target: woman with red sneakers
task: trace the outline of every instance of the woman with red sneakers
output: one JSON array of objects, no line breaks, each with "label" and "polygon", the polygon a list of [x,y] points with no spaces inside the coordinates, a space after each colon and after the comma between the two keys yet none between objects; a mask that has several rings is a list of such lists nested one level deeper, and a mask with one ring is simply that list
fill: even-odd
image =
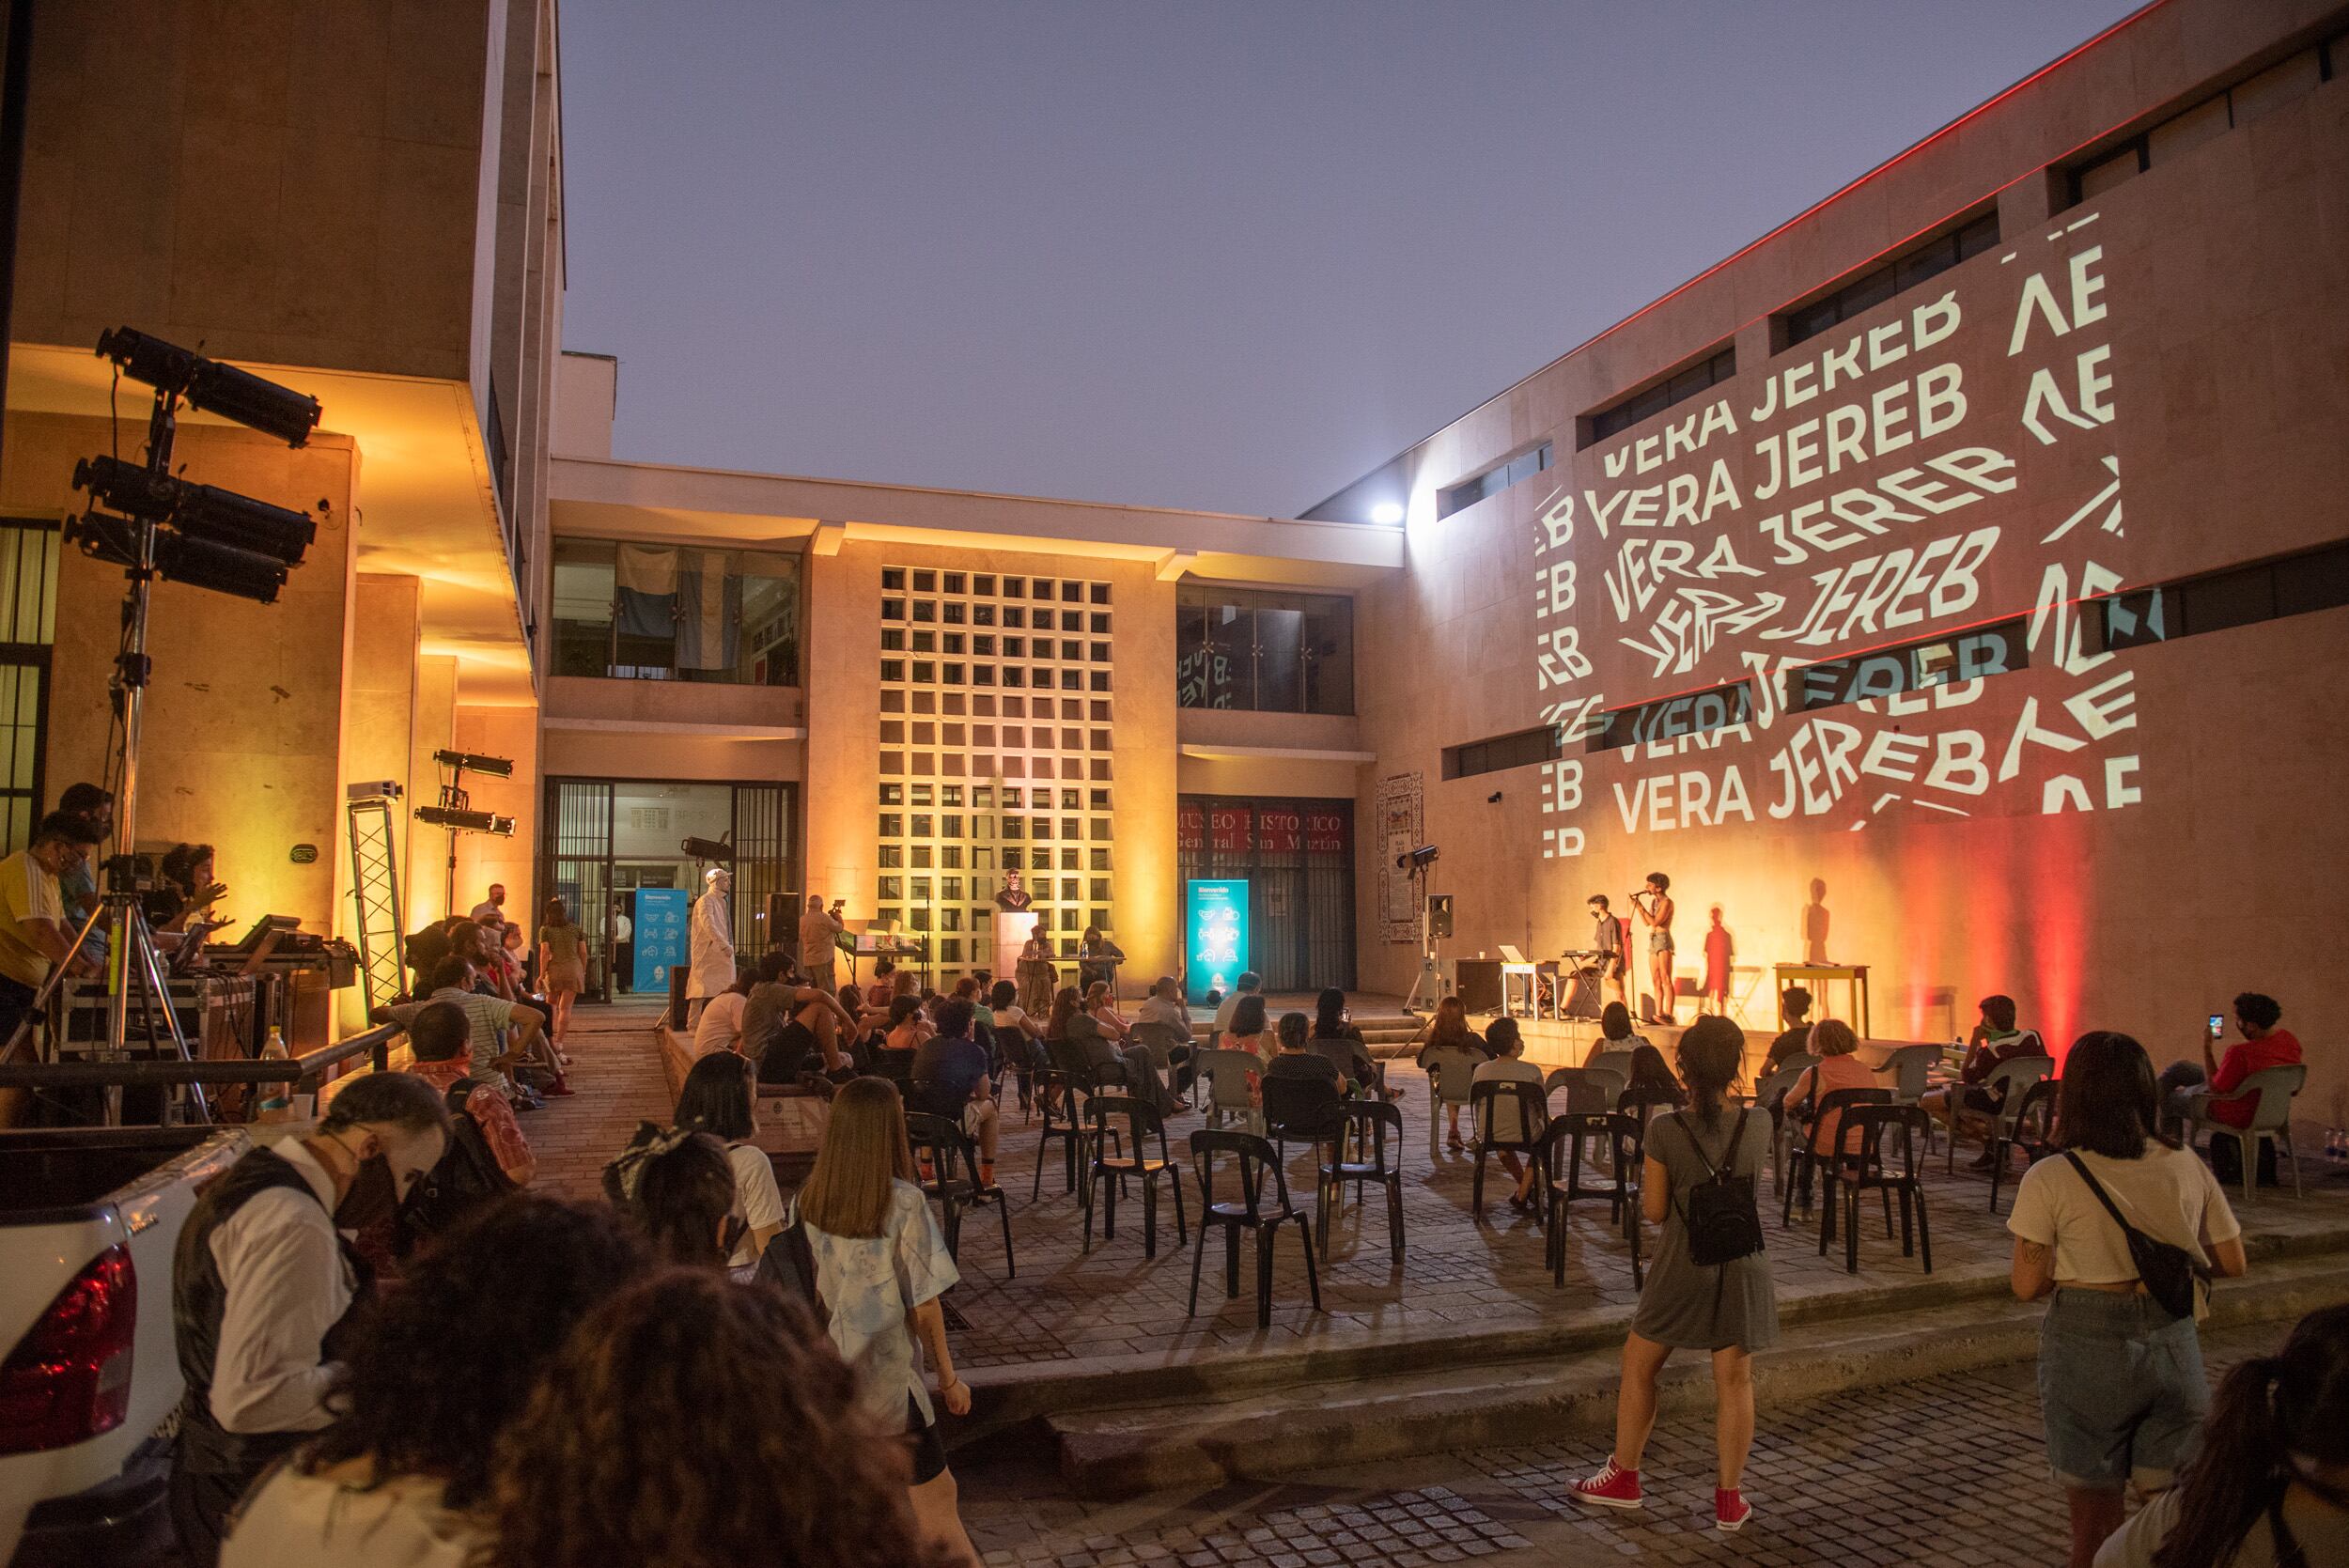
[{"label": "woman with red sneakers", "polygon": [[1751,1516],[1740,1482],[1755,1427],[1750,1355],[1775,1343],[1779,1327],[1774,1281],[1767,1253],[1759,1249],[1759,1219],[1750,1219],[1752,1250],[1719,1263],[1699,1264],[1688,1237],[1691,1202],[1701,1187],[1715,1187],[1698,1203],[1709,1219],[1723,1203],[1740,1203],[1749,1218],[1772,1132],[1768,1113],[1726,1104],[1727,1092],[1741,1072],[1743,1032],[1725,1017],[1707,1014],[1682,1034],[1677,1052],[1679,1075],[1690,1097],[1689,1108],[1657,1117],[1648,1127],[1641,1201],[1643,1219],[1662,1227],[1662,1238],[1626,1338],[1614,1450],[1601,1472],[1570,1487],[1571,1495],[1587,1503],[1627,1509],[1643,1505],[1640,1463],[1657,1415],[1657,1377],[1676,1348],[1710,1352],[1717,1397],[1719,1457],[1715,1507],[1717,1529],[1734,1532]]}]

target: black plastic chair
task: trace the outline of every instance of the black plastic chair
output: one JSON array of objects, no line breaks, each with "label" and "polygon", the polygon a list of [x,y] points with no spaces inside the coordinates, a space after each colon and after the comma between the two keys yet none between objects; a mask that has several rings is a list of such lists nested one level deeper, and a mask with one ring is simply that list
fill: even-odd
[{"label": "black plastic chair", "polygon": [[913,1081],[914,1052],[881,1048],[873,1054],[876,1075],[886,1079],[898,1088],[902,1095],[910,1092]]},{"label": "black plastic chair", "polygon": [[[1625,1112],[1570,1112],[1553,1120],[1544,1139],[1548,1179],[1545,1190],[1548,1233],[1547,1261],[1552,1270],[1554,1286],[1563,1286],[1568,1217],[1572,1201],[1602,1196],[1610,1203],[1610,1219],[1624,1230],[1631,1250],[1635,1288],[1644,1284],[1639,1205],[1640,1177],[1643,1172],[1645,1123]],[[1609,1176],[1585,1182],[1583,1156],[1587,1142],[1599,1139],[1608,1152]]]},{"label": "black plastic chair", "polygon": [[[1896,1191],[1900,1200],[1903,1257],[1921,1253],[1924,1273],[1932,1273],[1929,1229],[1921,1178],[1925,1142],[1932,1129],[1931,1118],[1920,1104],[1865,1103],[1846,1107],[1839,1131],[1839,1141],[1857,1130],[1860,1141],[1858,1156],[1846,1156],[1834,1167],[1840,1192],[1826,1195],[1819,1253],[1824,1257],[1835,1239],[1838,1208],[1843,1208],[1847,1273],[1857,1273],[1860,1205],[1865,1190],[1875,1189],[1882,1193],[1888,1236],[1891,1230],[1891,1201]],[[1896,1138],[1903,1165],[1896,1173],[1886,1162],[1884,1145],[1888,1132]]]},{"label": "black plastic chair", "polygon": [[[1240,1232],[1253,1234],[1257,1256],[1257,1316],[1260,1328],[1270,1325],[1273,1245],[1281,1226],[1294,1219],[1299,1225],[1314,1310],[1322,1310],[1310,1219],[1291,1203],[1280,1157],[1269,1141],[1246,1133],[1202,1129],[1191,1132],[1190,1143],[1201,1188],[1202,1223],[1194,1258],[1187,1315],[1195,1315],[1199,1281],[1208,1230],[1221,1226],[1226,1233],[1226,1299],[1237,1297]],[[1240,1202],[1218,1203],[1213,1190],[1213,1157],[1221,1152],[1237,1159]],[[1275,1203],[1265,1202],[1266,1173],[1268,1170]]]},{"label": "black plastic chair", "polygon": [[1562,1114],[1604,1114],[1612,1109],[1623,1089],[1623,1081],[1618,1074],[1581,1068],[1562,1067],[1549,1071],[1545,1079],[1546,1096],[1554,1096],[1561,1088],[1567,1092],[1567,1100]]},{"label": "black plastic chair", "polygon": [[1989,1145],[1991,1159],[1989,1209],[1996,1216],[1999,1193],[2007,1166],[2009,1150],[2018,1148],[2025,1152],[2027,1167],[2057,1152],[2054,1130],[2061,1080],[2043,1078],[2030,1084],[2012,1121],[1994,1121]]},{"label": "black plastic chair", "polygon": [[[1171,1177],[1180,1243],[1188,1239],[1179,1168],[1171,1158],[1162,1120],[1148,1103],[1129,1096],[1105,1094],[1093,1096],[1086,1107],[1091,1125],[1086,1140],[1093,1155],[1083,1195],[1083,1250],[1091,1250],[1095,1188],[1100,1188],[1104,1240],[1113,1239],[1117,1196],[1128,1177],[1143,1183],[1145,1257],[1155,1258],[1157,1184],[1160,1177]],[[1148,1140],[1155,1134],[1159,1152],[1155,1157],[1147,1155]],[[1123,1121],[1125,1136],[1121,1141],[1112,1120]],[[1114,1140],[1120,1152],[1110,1152]]]},{"label": "black plastic chair", "polygon": [[[1332,1199],[1341,1195],[1345,1182],[1355,1184],[1357,1207],[1361,1205],[1362,1184],[1378,1180],[1386,1191],[1391,1254],[1397,1266],[1405,1257],[1405,1229],[1400,1154],[1404,1126],[1400,1107],[1385,1100],[1352,1100],[1339,1108],[1356,1157],[1350,1160],[1345,1157],[1347,1140],[1342,1133],[1331,1158],[1318,1167],[1319,1188]],[[1319,1207],[1316,1216],[1322,1258],[1329,1258],[1330,1217],[1326,1203]],[[1387,1135],[1391,1128],[1394,1138],[1394,1153],[1391,1162]]]},{"label": "black plastic chair", "polygon": [[[1317,1160],[1324,1146],[1335,1146],[1342,1139],[1348,1125],[1344,1113],[1346,1102],[1339,1086],[1322,1079],[1276,1075],[1268,1071],[1260,1078],[1261,1107],[1267,1132],[1284,1162],[1288,1156],[1287,1144],[1292,1141],[1312,1144]],[[1340,1151],[1332,1147],[1332,1158]]]},{"label": "black plastic chair", "polygon": [[1000,1186],[980,1181],[976,1147],[955,1120],[928,1112],[908,1111],[906,1118],[909,1140],[930,1165],[930,1176],[921,1184],[926,1194],[941,1204],[941,1225],[949,1255],[958,1263],[958,1247],[963,1211],[982,1200],[993,1202],[1001,1219],[1008,1278],[1016,1278],[1016,1265],[1006,1196]]},{"label": "black plastic chair", "polygon": [[[1486,1161],[1488,1154],[1516,1153],[1534,1165],[1534,1190],[1544,1190],[1550,1178],[1546,1140],[1549,1113],[1543,1084],[1512,1079],[1487,1079],[1473,1083],[1470,1092],[1474,1164],[1471,1189],[1471,1216],[1482,1219]],[[1514,1138],[1497,1138],[1494,1134],[1497,1103],[1503,1097],[1513,1100],[1517,1109],[1519,1135]],[[1543,1222],[1541,1204],[1532,1208],[1537,1226]]]},{"label": "black plastic chair", "polygon": [[1032,1202],[1037,1199],[1049,1147],[1056,1141],[1062,1144],[1066,1168],[1066,1190],[1074,1193],[1077,1184],[1080,1149],[1085,1133],[1077,1119],[1079,1113],[1073,1089],[1065,1074],[1054,1068],[1035,1069],[1035,1094],[1043,1121],[1037,1136],[1035,1178],[1032,1189]]},{"label": "black plastic chair", "polygon": [[[1781,1224],[1790,1224],[1797,1193],[1802,1196],[1808,1213],[1812,1179],[1818,1171],[1834,1169],[1831,1154],[1815,1151],[1816,1130],[1822,1118],[1828,1112],[1864,1104],[1891,1104],[1893,1098],[1891,1090],[1866,1088],[1833,1090],[1811,1104],[1786,1107],[1786,1115],[1801,1129],[1799,1138],[1789,1150],[1789,1162],[1782,1198]],[[1821,1199],[1831,1203],[1834,1194],[1823,1190]],[[1838,1141],[1843,1141],[1839,1124]]]}]

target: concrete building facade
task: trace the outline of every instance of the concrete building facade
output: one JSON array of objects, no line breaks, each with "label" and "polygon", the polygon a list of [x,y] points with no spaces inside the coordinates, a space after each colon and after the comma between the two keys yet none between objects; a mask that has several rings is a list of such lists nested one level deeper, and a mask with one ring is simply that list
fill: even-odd
[{"label": "concrete building facade", "polygon": [[[985,918],[1009,869],[1029,879],[1058,942],[1103,924],[1142,972],[1179,969],[1184,882],[1241,876],[1275,984],[1406,992],[1421,966],[1416,889],[1394,857],[1434,844],[1428,888],[1455,899],[1454,958],[1586,947],[1585,897],[1672,877],[1682,983],[1701,976],[1710,908],[1720,907],[1750,1025],[1763,1024],[1778,962],[1867,965],[1876,1035],[1946,1040],[1996,991],[2059,1044],[2090,1025],[2129,1029],[2167,1059],[2239,989],[2275,994],[2310,1036],[2345,924],[2343,833],[2328,797],[2344,766],[2342,441],[2349,394],[2349,11],[2316,0],[2152,4],[1291,520],[670,467],[612,457],[621,366],[561,343],[562,175],[553,6],[481,0],[422,39],[376,7],[319,6],[238,34],[200,7],[101,7],[37,33],[4,473],[8,516],[54,524],[73,456],[111,440],[96,332],[124,322],[251,365],[326,401],[327,432],[295,454],[224,427],[191,434],[190,474],[315,510],[320,542],[272,612],[165,596],[154,831],[234,841],[223,875],[316,924],[346,920],[341,783],[396,776],[428,798],[442,746],[514,759],[473,801],[519,819],[513,838],[457,843],[459,899],[500,878],[518,911],[559,892],[587,915],[606,988],[635,978],[614,919],[646,893],[691,891],[690,836],[732,843],[745,951],[772,941],[769,898],[816,891],[857,918],[926,939],[941,970],[1003,969]],[[109,575],[72,560],[58,567],[42,789],[98,770]],[[447,841],[407,831],[411,925],[440,910]],[[2319,1049],[2303,1119],[2349,1122],[2349,1074]],[[165,112],[130,122],[73,112],[73,108],[133,75]],[[336,848],[297,869],[291,844]]]}]

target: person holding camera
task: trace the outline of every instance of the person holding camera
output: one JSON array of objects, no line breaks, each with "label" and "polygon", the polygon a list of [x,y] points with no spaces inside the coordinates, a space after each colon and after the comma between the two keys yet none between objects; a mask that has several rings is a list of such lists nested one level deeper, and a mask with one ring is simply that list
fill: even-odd
[{"label": "person holding camera", "polygon": [[[2252,1073],[2275,1066],[2298,1064],[2303,1060],[2301,1045],[2292,1032],[2280,1028],[2281,1007],[2273,998],[2247,991],[2233,998],[2232,1011],[2241,1039],[2218,1058],[2216,1048],[2221,1032],[2215,1027],[2206,1031],[2201,1043],[2202,1061],[2199,1067],[2190,1062],[2172,1063],[2157,1078],[2165,1118],[2185,1121],[2206,1097],[2232,1095]],[[2220,1097],[2208,1106],[2208,1118],[2233,1128],[2248,1127],[2255,1107],[2248,1101],[2231,1102]]]}]

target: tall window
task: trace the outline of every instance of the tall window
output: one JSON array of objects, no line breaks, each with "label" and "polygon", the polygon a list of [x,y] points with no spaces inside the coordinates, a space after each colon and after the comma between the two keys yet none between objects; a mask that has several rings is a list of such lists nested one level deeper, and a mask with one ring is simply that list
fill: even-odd
[{"label": "tall window", "polygon": [[0,855],[25,846],[41,800],[47,689],[53,642],[60,536],[55,523],[41,520],[0,519]]},{"label": "tall window", "polygon": [[782,686],[798,684],[800,653],[800,562],[796,555],[747,551],[710,550],[577,538],[553,540],[554,673],[558,675]]},{"label": "tall window", "polygon": [[1353,713],[1353,648],[1349,598],[1201,585],[1183,586],[1178,595],[1177,661],[1178,705],[1184,707],[1337,714]]}]

